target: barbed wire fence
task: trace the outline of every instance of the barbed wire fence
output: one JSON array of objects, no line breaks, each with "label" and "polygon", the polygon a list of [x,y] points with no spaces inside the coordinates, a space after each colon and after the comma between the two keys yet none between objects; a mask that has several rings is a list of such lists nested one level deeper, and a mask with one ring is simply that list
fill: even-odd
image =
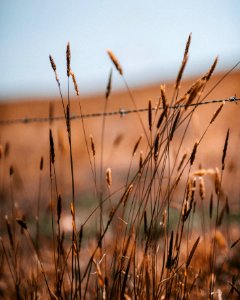
[{"label": "barbed wire fence", "polygon": [[[40,123],[57,121],[61,121],[65,120],[65,116],[53,116],[51,117],[31,117],[12,119],[0,120],[0,126],[6,126],[16,124],[23,124]],[[150,109],[146,108],[136,109],[130,109],[126,110],[123,108],[121,108],[117,111],[113,111],[102,113],[104,112],[100,112],[78,115],[71,115],[70,118],[72,120],[77,120],[83,118],[94,118],[106,116],[106,117],[111,116],[120,115],[118,116],[122,117],[129,114],[140,112],[146,112]],[[232,96],[227,99],[225,99],[211,100],[198,103],[193,103],[189,105],[187,105],[187,107],[193,107],[211,104],[215,103],[234,102],[236,105],[240,99],[240,98],[236,97],[237,96]],[[170,109],[182,108],[186,107],[186,105],[184,104],[181,104],[177,105],[169,106]],[[163,107],[153,107],[152,110],[154,111],[158,109],[163,109]]]}]

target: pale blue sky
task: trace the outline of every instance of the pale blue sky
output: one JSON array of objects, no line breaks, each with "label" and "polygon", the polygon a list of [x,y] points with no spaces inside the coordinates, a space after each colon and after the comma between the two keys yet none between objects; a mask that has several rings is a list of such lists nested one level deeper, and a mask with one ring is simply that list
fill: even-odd
[{"label": "pale blue sky", "polygon": [[[79,82],[80,92],[85,94],[100,91],[104,92],[109,71],[111,64],[106,54],[106,49],[110,48],[116,55],[121,63],[127,80],[130,86],[135,86],[150,82],[159,83],[175,77],[182,59],[185,43],[189,33],[193,32],[189,63],[185,76],[193,74],[198,74],[206,70],[216,56],[220,59],[218,70],[225,70],[235,64],[240,58],[240,27],[239,23],[240,5],[240,0],[195,0],[169,1],[151,0],[123,0],[119,1],[109,0],[90,0],[86,1],[76,0],[0,0],[0,69],[1,73],[0,88],[0,98],[37,95],[58,95],[54,77],[49,62],[48,55],[52,54],[56,63],[60,79],[64,89],[66,84],[65,53],[67,41],[71,43],[72,57],[72,68]],[[114,85],[115,89],[123,87],[121,80],[115,71],[114,76]]]}]

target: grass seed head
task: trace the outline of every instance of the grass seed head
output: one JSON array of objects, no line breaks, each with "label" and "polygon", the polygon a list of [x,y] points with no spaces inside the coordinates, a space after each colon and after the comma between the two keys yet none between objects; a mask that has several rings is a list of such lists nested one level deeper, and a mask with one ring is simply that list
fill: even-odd
[{"label": "grass seed head", "polygon": [[143,166],[143,153],[141,150],[140,154],[139,163],[139,174],[141,175],[142,174]]},{"label": "grass seed head", "polygon": [[201,177],[207,174],[207,170],[202,168],[198,170],[194,172],[193,171],[193,176]]},{"label": "grass seed head", "polygon": [[224,104],[225,103],[221,104],[214,114],[210,122],[211,125],[215,120],[221,111],[224,105]]},{"label": "grass seed head", "polygon": [[50,160],[53,165],[55,161],[55,155],[54,146],[54,142],[51,128],[49,131],[50,148]]},{"label": "grass seed head", "polygon": [[218,168],[217,167],[215,171],[214,182],[216,195],[218,195],[220,192],[221,185],[220,178],[220,173]]},{"label": "grass seed head", "polygon": [[187,219],[189,214],[188,215],[189,209],[189,201],[188,203],[187,199],[185,199],[184,202],[182,210],[182,220],[184,223]]},{"label": "grass seed head", "polygon": [[79,90],[75,75],[72,71],[70,71],[70,75],[71,75],[74,86],[75,91],[77,96],[79,96]]},{"label": "grass seed head", "polygon": [[80,250],[81,246],[83,235],[83,226],[81,225],[80,229],[78,242],[79,244],[79,248]]},{"label": "grass seed head", "polygon": [[119,62],[116,57],[111,50],[107,50],[107,52],[111,60],[120,74],[121,75],[123,75],[123,71],[121,66]]},{"label": "grass seed head", "polygon": [[[187,41],[185,48],[184,54],[181,66],[178,73],[175,84],[175,91],[178,91],[180,87],[180,85],[185,68],[188,60],[188,54],[191,41],[191,34],[190,34]],[[178,101],[177,102],[178,104]]]},{"label": "grass seed head", "polygon": [[199,177],[199,193],[201,200],[204,200],[205,196],[205,185],[203,177]]},{"label": "grass seed head", "polygon": [[186,57],[188,55],[191,42],[192,34],[193,33],[190,33],[185,47],[184,57]]},{"label": "grass seed head", "polygon": [[109,188],[112,184],[112,175],[111,168],[107,168],[106,173],[106,180]]},{"label": "grass seed head", "polygon": [[93,137],[91,134],[90,136],[91,148],[93,157],[95,157],[96,153],[95,146],[94,142]]},{"label": "grass seed head", "polygon": [[173,263],[172,257],[173,253],[173,238],[174,234],[172,230],[171,232],[171,236],[169,244],[168,253],[167,261],[166,264],[166,268],[169,269],[172,267]]},{"label": "grass seed head", "polygon": [[187,100],[185,104],[185,110],[192,104],[196,97],[201,95],[202,91],[203,88],[206,83],[206,79],[200,78],[202,79],[197,80],[188,91],[186,95],[186,100]]},{"label": "grass seed head", "polygon": [[68,133],[70,136],[71,128],[71,124],[70,111],[70,107],[68,102],[67,106],[66,115],[66,124]]},{"label": "grass seed head", "polygon": [[17,218],[16,220],[19,225],[20,225],[21,229],[27,230],[27,226],[24,220],[22,219]]},{"label": "grass seed head", "polygon": [[43,169],[44,163],[43,155],[40,160],[40,171],[44,170]]},{"label": "grass seed head", "polygon": [[166,224],[167,220],[167,210],[165,209],[162,215],[162,221],[161,222],[164,227],[165,227],[167,223]]},{"label": "grass seed head", "polygon": [[133,184],[129,185],[129,186],[125,193],[123,198],[123,202],[124,206],[125,206],[129,197],[131,192],[132,192],[133,186]]},{"label": "grass seed head", "polygon": [[119,133],[115,138],[113,142],[113,146],[115,147],[119,146],[122,141],[124,137],[125,136],[121,133]]},{"label": "grass seed head", "polygon": [[184,57],[182,63],[177,76],[175,84],[175,89],[176,91],[179,90],[181,81],[183,74],[184,71],[188,60],[188,55],[187,55],[185,56]]},{"label": "grass seed head", "polygon": [[209,205],[209,215],[210,219],[212,219],[213,205],[213,193],[211,193]]},{"label": "grass seed head", "polygon": [[160,133],[158,133],[155,139],[154,146],[154,158],[155,162],[157,161],[159,152],[159,145],[160,137]]},{"label": "grass seed head", "polygon": [[152,103],[150,98],[148,105],[148,121],[149,129],[151,132],[152,128]]},{"label": "grass seed head", "polygon": [[227,132],[224,145],[222,159],[222,170],[224,170],[225,166],[225,160],[228,147],[229,134],[229,130],[228,128]]},{"label": "grass seed head", "polygon": [[195,142],[190,158],[190,165],[192,165],[195,159],[196,154],[198,145],[198,141],[196,142]]},{"label": "grass seed head", "polygon": [[171,130],[169,137],[170,142],[173,138],[174,133],[177,127],[180,116],[181,110],[179,110],[174,120]]},{"label": "grass seed head", "polygon": [[205,76],[206,76],[206,81],[209,81],[215,69],[218,62],[218,57],[216,57],[212,65],[209,70]]},{"label": "grass seed head", "polygon": [[167,115],[168,110],[168,106],[167,104],[161,114],[157,123],[157,129],[159,129],[163,121],[164,117],[168,116]]},{"label": "grass seed head", "polygon": [[188,201],[189,198],[192,190],[192,185],[193,181],[192,178],[189,178],[187,183],[186,194],[186,200]]},{"label": "grass seed head", "polygon": [[50,63],[55,75],[55,78],[58,83],[59,84],[60,84],[59,81],[56,69],[56,65],[52,56],[50,54],[49,57]]},{"label": "grass seed head", "polygon": [[62,206],[62,202],[61,197],[62,196],[58,195],[57,208],[57,223],[59,224],[61,218]]},{"label": "grass seed head", "polygon": [[14,169],[12,165],[11,165],[9,169],[9,174],[11,177],[14,173]]},{"label": "grass seed head", "polygon": [[181,169],[187,156],[187,152],[186,151],[183,155],[178,167],[177,169],[178,173]]},{"label": "grass seed head", "polygon": [[52,56],[50,55],[49,54],[49,58],[51,66],[54,72],[56,72],[56,65]]},{"label": "grass seed head", "polygon": [[70,75],[71,67],[70,68],[71,56],[70,43],[68,42],[66,50],[66,54],[67,70],[67,77],[71,76]]},{"label": "grass seed head", "polygon": [[9,239],[12,249],[14,249],[14,244],[12,231],[11,227],[9,223],[8,217],[6,214],[5,219],[5,220],[7,228],[8,235]]},{"label": "grass seed head", "polygon": [[108,100],[111,92],[112,82],[112,67],[109,74],[108,83],[106,89],[105,97],[107,101]]},{"label": "grass seed head", "polygon": [[187,260],[186,263],[186,267],[187,269],[190,264],[192,259],[197,247],[200,240],[200,235],[195,242],[191,250]]},{"label": "grass seed head", "polygon": [[163,108],[164,110],[167,104],[167,101],[165,89],[166,89],[165,85],[160,85],[160,90],[162,102]]},{"label": "grass seed head", "polygon": [[141,135],[134,146],[132,154],[133,157],[135,155],[140,143],[142,139],[142,135]]},{"label": "grass seed head", "polygon": [[190,193],[190,195],[191,199],[190,200],[192,206],[192,202],[193,204],[196,188],[196,178],[195,176],[192,180],[191,188]]}]

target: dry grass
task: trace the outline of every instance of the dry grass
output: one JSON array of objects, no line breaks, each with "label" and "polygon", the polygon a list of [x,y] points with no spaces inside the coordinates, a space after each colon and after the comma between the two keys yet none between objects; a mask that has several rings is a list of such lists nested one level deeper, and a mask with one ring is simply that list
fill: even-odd
[{"label": "dry grass", "polygon": [[[145,121],[139,113],[135,119],[144,134],[136,136],[131,150],[125,160],[128,165],[123,182],[116,179],[116,172],[105,164],[104,155],[109,146],[106,136],[106,120],[104,116],[100,124],[101,132],[98,146],[94,142],[93,134],[89,136],[85,121],[81,118],[81,130],[87,153],[90,171],[87,181],[92,182],[95,208],[87,215],[82,214],[84,203],[79,203],[76,184],[77,170],[74,158],[71,116],[72,112],[68,78],[72,76],[75,91],[78,97],[79,114],[83,114],[77,82],[71,67],[70,45],[68,43],[66,53],[68,85],[68,97],[65,105],[56,70],[56,64],[50,55],[50,61],[58,85],[60,98],[65,119],[65,131],[58,131],[58,141],[49,123],[49,161],[40,160],[40,166],[37,171],[39,178],[37,202],[30,219],[25,220],[24,212],[14,204],[15,191],[13,181],[15,169],[10,165],[7,174],[2,174],[1,192],[9,189],[9,200],[6,204],[8,211],[1,229],[0,272],[0,294],[1,298],[34,299],[175,299],[239,299],[239,224],[231,220],[233,206],[237,207],[224,188],[224,182],[231,173],[225,171],[231,148],[231,131],[226,129],[226,136],[221,142],[221,148],[216,149],[220,158],[218,164],[205,169],[198,160],[198,151],[207,135],[224,109],[221,104],[208,121],[201,124],[202,131],[197,141],[192,140],[190,151],[183,148],[192,126],[197,107],[190,107],[191,102],[200,103],[204,100],[203,93],[217,64],[217,58],[210,69],[181,96],[181,81],[186,64],[191,40],[191,34],[187,42],[182,63],[175,84],[172,96],[167,94],[162,84],[160,88],[157,109],[152,111],[153,101],[148,99],[148,114]],[[62,195],[61,181],[67,170],[58,168],[59,161],[67,160],[71,184],[68,198]],[[134,107],[137,108],[136,101],[123,75],[123,71],[119,62],[112,52],[107,52],[123,80]],[[9,153],[9,143],[0,147],[0,163],[4,171]],[[105,95],[104,112],[106,112],[111,95],[112,81],[112,70],[110,72]],[[42,219],[41,200],[43,194],[48,194],[50,198],[49,210]],[[44,189],[42,183],[42,171],[49,166],[49,189]],[[41,221],[49,224],[51,234],[44,234]],[[172,110],[169,105],[184,102],[185,108],[176,107]],[[117,148],[123,136],[119,134],[114,143]],[[70,219],[70,227],[64,226],[66,218]]]}]

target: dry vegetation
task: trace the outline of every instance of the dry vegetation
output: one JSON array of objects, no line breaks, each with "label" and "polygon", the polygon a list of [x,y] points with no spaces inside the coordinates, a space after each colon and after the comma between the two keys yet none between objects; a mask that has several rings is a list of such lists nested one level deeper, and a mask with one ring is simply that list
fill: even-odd
[{"label": "dry vegetation", "polygon": [[[231,170],[226,167],[231,146],[232,131],[226,127],[222,141],[211,141],[214,153],[219,159],[212,162],[198,161],[198,151],[201,146],[207,147],[204,140],[228,104],[220,103],[208,121],[201,122],[201,133],[198,140],[193,140],[189,143],[188,137],[193,126],[194,116],[199,107],[191,104],[203,102],[206,98],[205,90],[217,64],[217,58],[206,73],[183,93],[181,89],[182,76],[187,63],[191,36],[189,36],[180,69],[177,76],[172,96],[167,94],[164,85],[160,86],[158,104],[149,99],[147,122],[138,111],[134,120],[140,127],[139,135],[134,135],[134,139],[129,155],[124,157],[123,170],[116,172],[106,165],[106,152],[110,155],[109,144],[106,132],[110,123],[104,115],[98,124],[101,132],[100,137],[89,136],[86,119],[81,118],[81,143],[85,144],[90,171],[79,179],[92,188],[92,192],[79,202],[78,171],[82,164],[76,166],[73,139],[72,106],[77,104],[80,114],[84,114],[76,79],[71,66],[71,53],[69,43],[66,52],[68,87],[67,102],[63,97],[54,59],[50,55],[50,61],[58,87],[66,126],[57,131],[49,122],[49,153],[39,158],[39,168],[34,170],[34,175],[38,177],[37,199],[29,212],[26,204],[20,207],[16,205],[17,192],[16,187],[16,173],[22,173],[9,163],[9,150],[12,143],[5,143],[0,149],[1,185],[2,210],[5,216],[1,222],[0,271],[0,298],[23,299],[203,299],[240,299],[239,280],[240,261],[239,256],[239,207],[236,200],[240,191],[232,191],[225,187],[224,182],[231,182]],[[133,108],[138,109],[136,100],[125,79],[122,67],[112,52],[108,49],[108,54],[125,85]],[[112,84],[112,71],[111,69],[106,90],[103,111],[107,113]],[[69,89],[71,78],[78,100],[72,105]],[[122,142],[123,134],[118,134],[114,141],[115,148]],[[43,212],[43,199],[50,199],[47,209]],[[63,179],[67,175],[70,184],[63,187]],[[43,178],[48,174],[49,188]],[[191,147],[187,151],[185,145],[186,139]],[[232,162],[231,168],[237,168],[237,162]],[[28,178],[29,189],[33,182]],[[118,156],[113,156],[112,160],[118,160]],[[87,208],[86,201],[92,202]]]}]

